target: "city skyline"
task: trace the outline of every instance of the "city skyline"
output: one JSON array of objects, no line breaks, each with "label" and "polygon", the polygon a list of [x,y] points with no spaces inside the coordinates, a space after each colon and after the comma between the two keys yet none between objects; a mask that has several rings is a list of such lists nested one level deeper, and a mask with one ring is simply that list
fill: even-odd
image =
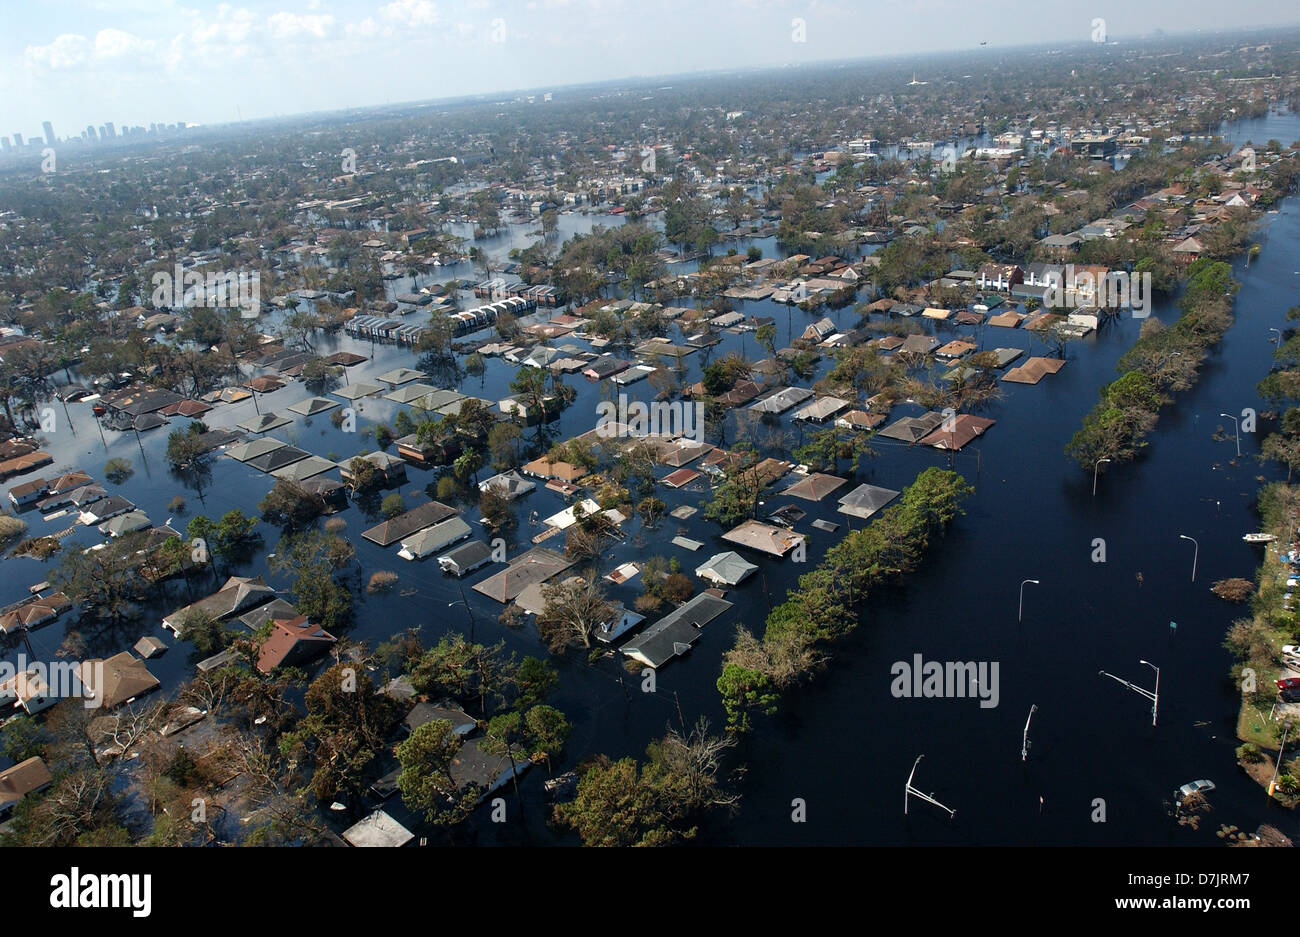
[{"label": "city skyline", "polygon": [[[11,30],[0,42],[4,64],[0,69],[0,133],[34,139],[47,121],[56,127],[145,126],[159,122],[159,115],[193,124],[221,124],[326,111],[552,87],[753,67],[759,68],[976,50],[995,58],[1018,46],[1130,40],[1163,31],[1175,34],[1224,29],[1218,5],[1160,0],[1141,9],[1030,4],[1025,0],[1002,0],[992,12],[942,0],[861,6],[752,0],[670,1],[653,17],[621,0],[548,0],[442,3],[431,0],[265,2],[258,0],[236,5],[197,1],[191,9],[174,2],[66,0],[60,3],[11,13]],[[1279,17],[1273,5],[1247,0],[1235,6],[1234,30],[1263,26]],[[728,42],[719,45],[716,26],[704,27],[720,17],[729,24]],[[934,28],[915,29],[917,15]]]}]

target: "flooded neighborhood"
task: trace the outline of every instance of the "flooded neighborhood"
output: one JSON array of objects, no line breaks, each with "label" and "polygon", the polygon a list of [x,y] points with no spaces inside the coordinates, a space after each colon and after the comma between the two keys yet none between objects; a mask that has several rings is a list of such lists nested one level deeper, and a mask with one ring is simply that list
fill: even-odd
[{"label": "flooded neighborhood", "polygon": [[[0,140],[0,846],[905,846],[1290,847],[1300,834],[1300,228],[1300,30],[1106,37],[1082,15],[1071,41],[805,64],[783,69],[555,83],[552,89],[451,96],[420,86],[373,105],[256,119],[29,126]],[[57,907],[77,907],[83,881],[61,865]],[[54,68],[33,32],[26,60]],[[1114,896],[1161,883],[1138,875]]]}]

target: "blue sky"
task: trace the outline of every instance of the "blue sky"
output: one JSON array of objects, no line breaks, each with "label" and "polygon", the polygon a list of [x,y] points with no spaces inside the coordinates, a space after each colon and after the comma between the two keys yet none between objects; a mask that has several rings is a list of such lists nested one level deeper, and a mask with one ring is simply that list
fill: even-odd
[{"label": "blue sky", "polygon": [[1205,0],[1149,0],[1142,2],[1031,0],[657,0],[231,0],[46,0],[36,3],[3,0],[5,27],[0,36],[0,134],[34,135],[48,118],[61,138],[110,119],[119,126],[157,121],[211,123],[375,104],[749,65],[780,65],[850,58],[984,47],[990,56],[1009,46],[1087,41],[1100,17],[1112,41],[1164,31],[1240,29],[1297,18],[1269,0],[1236,0],[1231,5]]}]

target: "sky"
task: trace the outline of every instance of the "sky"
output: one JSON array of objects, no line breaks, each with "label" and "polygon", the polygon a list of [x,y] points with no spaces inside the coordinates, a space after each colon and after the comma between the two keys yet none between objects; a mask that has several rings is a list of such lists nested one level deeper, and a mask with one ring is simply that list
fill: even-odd
[{"label": "sky", "polygon": [[969,49],[996,56],[998,48],[1095,40],[1100,32],[1111,42],[1165,32],[1237,30],[1298,19],[1275,0],[1137,0],[594,0],[190,0],[0,0],[0,135],[39,136],[42,121],[51,120],[58,137],[77,135],[89,124],[217,123],[363,106],[746,66],[772,66]]}]

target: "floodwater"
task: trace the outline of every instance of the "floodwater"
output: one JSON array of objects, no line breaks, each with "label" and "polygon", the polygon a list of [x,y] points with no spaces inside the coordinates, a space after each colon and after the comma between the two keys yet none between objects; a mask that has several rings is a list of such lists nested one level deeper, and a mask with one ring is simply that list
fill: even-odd
[{"label": "floodwater", "polygon": [[[810,685],[784,698],[779,716],[762,719],[734,754],[746,766],[740,812],[703,830],[707,842],[752,844],[1214,844],[1219,822],[1250,829],[1265,820],[1296,836],[1296,817],[1274,808],[1234,763],[1237,699],[1221,639],[1241,607],[1222,603],[1208,592],[1216,578],[1253,575],[1260,554],[1240,537],[1258,526],[1252,508],[1259,475],[1278,477],[1275,467],[1257,462],[1260,435],[1243,435],[1238,461],[1226,413],[1262,407],[1253,387],[1270,368],[1271,332],[1296,299],[1300,222],[1294,197],[1262,221],[1260,256],[1246,269],[1238,262],[1237,321],[1205,364],[1198,385],[1164,410],[1143,458],[1102,474],[1095,499],[1090,476],[1061,452],[1141,325],[1129,317],[1070,347],[1068,365],[1036,386],[1008,385],[986,413],[998,423],[951,462],[976,488],[965,512],[904,585],[870,600],[856,634],[833,649],[830,667]],[[718,727],[723,718],[714,680],[737,623],[761,631],[764,616],[807,566],[750,555],[761,571],[727,596],[736,606],[707,626],[692,652],[662,668],[652,694],[610,658],[591,667],[582,654],[558,662],[562,682],[553,702],[567,713],[575,729],[558,771],[594,754],[637,755],[670,725],[705,715]],[[434,561],[408,563],[358,536],[378,520],[376,502],[343,511],[365,577],[383,568],[400,574],[395,591],[378,597],[357,590],[357,620],[348,637],[374,644],[407,627],[419,627],[425,642],[472,625],[459,601],[463,584],[478,641],[503,639],[518,654],[544,654],[531,624],[513,631],[496,622],[501,607],[468,588],[501,568],[493,564],[458,581],[441,576]],[[57,470],[81,467],[100,480],[107,457],[130,458],[137,471],[118,491],[162,523],[175,493],[189,502],[172,524],[180,530],[195,511],[215,517],[236,506],[251,514],[273,479],[222,456],[201,494],[172,477],[162,458],[168,427],[136,436],[106,431],[103,445],[86,404],[73,404],[49,439]],[[982,709],[975,699],[896,699],[890,694],[892,664],[923,659],[998,663],[999,705]],[[698,516],[647,531],[633,518],[600,562],[600,572],[656,553],[678,558],[687,572],[725,545],[720,528]],[[191,600],[179,582],[136,622],[113,630],[76,623],[71,615],[30,634],[37,655],[50,660],[67,631],[79,630],[92,655],[128,649],[142,634],[160,635],[160,616]],[[480,843],[573,842],[547,828],[542,769],[524,780],[525,823],[492,824],[482,810],[475,819]],[[878,440],[861,480],[900,490],[927,466],[949,466],[948,454]],[[339,431],[323,415],[270,434],[323,456],[345,459],[374,443]],[[353,382],[417,360],[411,350],[334,335],[317,342],[323,352],[349,348],[374,357],[348,373]],[[1198,831],[1176,825],[1165,805],[1177,786],[1199,777],[1214,780],[1213,811]],[[764,301],[739,304],[741,312],[774,316],[782,346],[824,313],[845,328],[857,320],[851,309],[810,314]],[[981,345],[1048,353],[1028,331],[922,322],[942,338],[973,335]],[[560,440],[591,428],[605,388],[573,375],[579,398],[548,431]],[[773,495],[766,509],[794,502],[810,513],[795,528],[810,535],[809,565],[839,537],[809,527],[818,516],[844,523],[834,501],[848,486],[818,504]],[[9,559],[0,575],[0,603],[19,599],[50,570],[32,559]],[[530,511],[544,518],[565,506],[560,497],[541,488],[520,502],[512,553],[531,547]],[[169,693],[191,675],[199,654],[183,642],[148,664]],[[463,378],[459,390],[494,401],[505,395],[515,368],[490,358],[484,376]],[[1271,117],[1230,129],[1235,141],[1300,138],[1295,117]],[[689,382],[699,379],[703,365],[734,349],[762,358],[751,335],[726,335],[719,346],[687,357]],[[1150,688],[1154,675],[1139,659],[1161,667],[1159,726],[1152,728],[1149,702],[1097,672],[1103,669]],[[954,819],[916,800],[903,816],[903,787],[915,758],[923,754],[914,784],[957,811]],[[259,398],[260,410],[281,412],[311,393],[294,384]],[[255,413],[249,400],[208,413],[209,426],[231,426]],[[361,403],[360,426],[392,419],[398,405],[372,398]],[[239,574],[263,574],[280,532],[262,523],[265,547]],[[658,489],[670,507],[707,502],[707,491]],[[436,483],[437,472],[411,468],[403,494]],[[1021,762],[1022,731],[1031,705],[1036,705],[1028,762]],[[27,512],[32,536],[68,525]],[[706,543],[694,554],[668,543],[678,532]],[[639,576],[610,594],[630,604],[640,589]],[[384,806],[415,829],[419,824],[393,799]],[[649,400],[652,390],[644,381],[626,390],[633,399]],[[78,528],[68,542],[95,543],[97,532]],[[1095,538],[1106,540],[1106,563],[1092,563]],[[1156,302],[1152,313],[1169,322],[1178,311]],[[1180,533],[1199,542],[1195,583],[1191,581],[1193,547]],[[1025,612],[1017,623],[1018,588],[1025,578]],[[796,798],[805,806],[806,822],[791,822]],[[465,515],[478,532],[477,509],[466,503]],[[799,440],[787,414],[780,424]],[[196,577],[195,595],[211,589]]]}]

